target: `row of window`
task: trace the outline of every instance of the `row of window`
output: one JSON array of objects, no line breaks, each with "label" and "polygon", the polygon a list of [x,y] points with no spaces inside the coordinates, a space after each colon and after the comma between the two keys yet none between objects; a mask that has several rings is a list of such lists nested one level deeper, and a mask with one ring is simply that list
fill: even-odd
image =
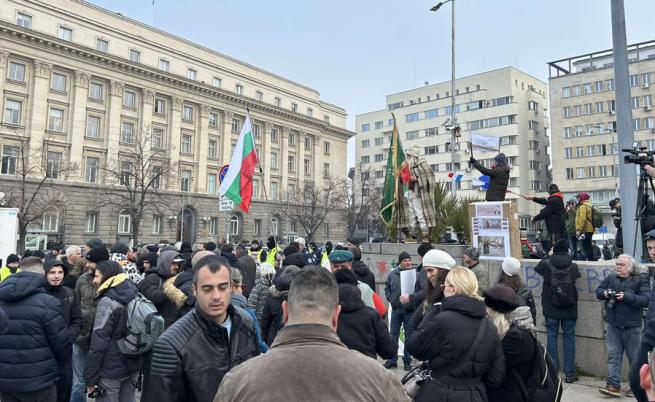
[{"label": "row of window", "polygon": [[[66,41],[73,41],[73,28],[59,23],[57,33],[59,38]],[[32,16],[26,13],[18,12],[16,16],[16,24],[24,28],[30,29],[32,26]],[[108,39],[96,36],[95,49],[101,52],[108,53],[110,45]],[[137,63],[141,63],[141,51],[130,47],[128,54],[128,59],[132,62]],[[170,72],[171,68],[171,61],[161,56],[158,61],[158,68],[163,71]],[[187,67],[186,74],[186,78],[194,81],[198,81],[198,68]],[[218,88],[222,88],[222,80],[219,76],[212,75],[212,85]],[[235,93],[244,96],[244,88],[243,84],[237,83],[235,86]],[[255,97],[257,101],[263,101],[264,95],[261,90],[255,90]],[[298,113],[298,104],[293,101],[290,105],[290,111]],[[274,97],[274,103],[276,107],[282,107],[282,101],[280,97]],[[314,113],[313,108],[307,106],[306,113],[307,117],[313,117]],[[329,114],[324,115],[324,121],[329,124]]]},{"label": "row of window", "polygon": [[[567,106],[563,107],[563,117],[567,118],[606,112],[613,113],[616,111],[616,105],[615,100],[606,101],[606,108],[605,106],[605,102],[601,102],[589,103],[581,105]],[[645,110],[650,110],[653,105],[653,96],[649,94],[650,95],[631,97],[631,105],[634,110],[643,106]]]},{"label": "row of window", "polygon": [[591,178],[614,177],[618,177],[619,173],[618,165],[603,165],[599,166],[595,166],[572,168],[566,168],[565,173],[567,179],[580,179]]},{"label": "row of window", "polygon": [[[616,122],[608,122],[605,127],[604,123],[588,124],[584,126],[564,127],[564,138],[580,137],[584,135],[588,136],[593,135],[607,134],[616,132]],[[643,118],[637,118],[632,120],[632,126],[633,130],[651,130],[655,129],[655,117],[647,117]]]},{"label": "row of window", "polygon": [[618,154],[618,143],[611,143],[609,144],[600,144],[584,146],[572,147],[568,147],[564,148],[564,155],[566,159],[590,157],[599,156],[614,155]]},{"label": "row of window", "polygon": [[[404,106],[404,101],[399,101],[388,105],[388,109],[391,111],[395,109],[400,108]],[[423,97],[417,97],[419,98],[407,100],[409,105],[413,105],[417,103],[423,103]],[[437,100],[441,99],[441,96],[438,92],[433,99],[431,95],[427,95],[424,102],[429,102],[433,100]],[[450,98],[450,91],[445,91],[444,98]],[[465,89],[465,93],[469,93],[471,90],[471,88],[467,86]],[[480,84],[476,84],[475,90],[480,90]],[[455,91],[455,95],[459,95],[461,90],[457,89]]]},{"label": "row of window", "polygon": [[[562,98],[574,97],[607,91],[613,91],[615,87],[614,79],[606,79],[608,80],[591,82],[562,88]],[[630,75],[629,79],[631,87],[637,87],[641,86],[647,89],[652,81],[652,73],[645,73]]]}]

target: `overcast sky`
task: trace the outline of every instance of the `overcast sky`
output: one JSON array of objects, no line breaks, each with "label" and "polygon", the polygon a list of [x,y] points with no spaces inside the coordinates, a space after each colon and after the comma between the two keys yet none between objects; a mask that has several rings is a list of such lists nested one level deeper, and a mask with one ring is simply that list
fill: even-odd
[{"label": "overcast sky", "polygon": [[[450,80],[450,3],[435,13],[428,11],[438,0],[283,0],[271,1],[223,0],[155,0],[153,5],[151,0],[91,0],[96,4],[314,88],[320,92],[322,100],[344,107],[349,115],[348,128],[354,131],[354,115],[385,108],[385,95],[421,86],[426,81],[434,83]],[[611,36],[610,0],[456,0],[457,77],[511,65],[547,82],[547,62],[612,47]],[[653,28],[655,0],[626,0],[626,23],[628,44],[655,39]]]}]

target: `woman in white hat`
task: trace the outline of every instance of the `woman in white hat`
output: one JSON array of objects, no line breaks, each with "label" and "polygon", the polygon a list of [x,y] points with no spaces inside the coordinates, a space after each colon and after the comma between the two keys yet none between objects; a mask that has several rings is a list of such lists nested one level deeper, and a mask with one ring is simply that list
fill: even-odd
[{"label": "woman in white hat", "polygon": [[534,323],[536,326],[536,306],[532,292],[527,287],[521,278],[520,274],[521,270],[521,262],[517,259],[512,257],[508,257],[503,260],[499,278],[496,284],[500,284],[511,287],[520,299],[520,306],[528,306]]}]

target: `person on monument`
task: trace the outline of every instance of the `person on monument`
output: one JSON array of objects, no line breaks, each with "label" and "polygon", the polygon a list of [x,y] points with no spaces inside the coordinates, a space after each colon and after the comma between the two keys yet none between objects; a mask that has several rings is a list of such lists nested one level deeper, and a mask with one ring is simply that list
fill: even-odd
[{"label": "person on monument", "polygon": [[471,157],[469,163],[483,174],[489,176],[490,178],[488,189],[486,192],[485,201],[504,201],[508,184],[509,183],[510,169],[507,158],[504,153],[500,153],[495,156],[491,162],[491,167],[487,168],[481,164],[472,156]]},{"label": "person on monument", "polygon": [[403,233],[408,236],[412,233],[417,222],[419,224],[424,241],[429,241],[429,228],[436,226],[436,216],[434,194],[435,184],[434,177],[434,173],[428,163],[424,158],[419,158],[421,147],[417,144],[412,144],[406,151],[406,160],[403,164],[400,175],[402,182],[406,184],[408,188],[404,195],[409,205],[409,214],[402,217],[400,226]]},{"label": "person on monument", "polygon": [[[548,188],[548,198],[532,196],[526,197],[527,199],[544,206],[541,210],[532,220],[533,222],[544,221],[549,235],[549,242],[552,247],[559,239],[564,238],[566,231],[566,211],[564,205],[564,196],[556,184],[550,184]],[[550,250],[543,250],[547,252]]]}]

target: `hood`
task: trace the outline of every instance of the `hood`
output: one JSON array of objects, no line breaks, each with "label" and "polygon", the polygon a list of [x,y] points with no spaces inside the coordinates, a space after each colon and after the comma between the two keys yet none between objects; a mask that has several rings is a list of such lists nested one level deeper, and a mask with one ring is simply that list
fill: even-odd
[{"label": "hood", "polygon": [[106,296],[123,304],[125,304],[132,300],[137,295],[137,289],[135,284],[129,280],[127,274],[121,273],[108,279],[98,288],[97,297],[98,299],[104,296]]},{"label": "hood", "polygon": [[187,301],[188,298],[186,294],[176,287],[174,284],[177,280],[178,275],[169,278],[162,284],[162,289],[169,300],[175,304],[177,308],[181,308]]},{"label": "hood", "polygon": [[352,270],[360,277],[368,275],[371,271],[365,263],[361,261],[353,261],[352,266]]},{"label": "hood", "polygon": [[361,294],[358,288],[348,283],[341,283],[338,285],[339,297],[339,304],[341,305],[341,309],[342,313],[346,313],[358,310],[366,306],[365,305],[361,298]]},{"label": "hood", "polygon": [[300,268],[304,267],[306,264],[305,258],[302,253],[296,252],[289,255],[283,260],[282,264],[283,266],[292,265],[298,266]]},{"label": "hood", "polygon": [[557,193],[550,194],[549,197],[557,197],[561,199],[562,199],[562,201],[564,200],[564,196],[562,192],[555,192]]},{"label": "hood", "polygon": [[450,297],[445,297],[442,301],[442,311],[455,311],[461,314],[476,318],[482,318],[486,316],[486,309],[484,303],[480,300],[475,299],[471,297],[460,295],[455,295]]},{"label": "hood", "polygon": [[231,300],[230,304],[237,307],[244,309],[248,308],[248,301],[244,295],[236,293],[231,294]]},{"label": "hood", "polygon": [[520,306],[511,312],[508,317],[511,324],[534,332],[536,330],[531,313],[529,306]]},{"label": "hood", "polygon": [[571,256],[568,254],[561,253],[557,253],[549,257],[549,260],[552,265],[559,269],[565,269],[569,267],[570,267],[573,262]]},{"label": "hood", "polygon": [[184,284],[193,280],[193,271],[183,271],[182,273],[178,274],[175,278],[174,282],[174,286],[178,288]]},{"label": "hood", "polygon": [[161,253],[157,261],[157,265],[152,271],[165,278],[171,277],[172,275],[170,271],[170,267],[174,258],[180,254],[177,251],[169,250]]},{"label": "hood", "polygon": [[45,293],[44,278],[42,274],[21,271],[10,276],[0,283],[0,300],[6,302],[16,302],[38,293]]}]

